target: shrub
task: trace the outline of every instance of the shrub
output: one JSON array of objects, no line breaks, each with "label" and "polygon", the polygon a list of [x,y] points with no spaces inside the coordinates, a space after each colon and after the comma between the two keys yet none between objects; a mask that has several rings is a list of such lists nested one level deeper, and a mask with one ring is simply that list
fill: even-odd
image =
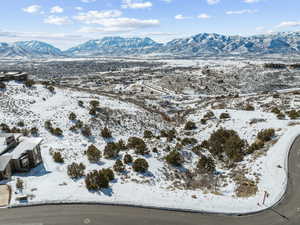
[{"label": "shrub", "polygon": [[280,114],[281,113],[279,109],[277,107],[273,107],[275,108],[272,108],[271,112],[275,114]]},{"label": "shrub", "polygon": [[52,128],[52,124],[50,120],[45,121],[45,124],[44,125],[47,130],[50,130]]},{"label": "shrub", "polygon": [[148,151],[146,144],[143,139],[136,137],[130,137],[128,140],[127,147],[130,148],[135,149],[135,153],[138,154],[143,155],[149,152]]},{"label": "shrub", "polygon": [[110,130],[106,127],[101,130],[101,135],[102,137],[107,139],[112,137],[112,134]]},{"label": "shrub", "polygon": [[33,126],[30,130],[31,135],[38,136],[38,132],[39,132],[38,128],[34,127]]},{"label": "shrub", "polygon": [[208,141],[208,144],[210,152],[221,159],[223,158],[223,152],[230,160],[237,161],[241,160],[243,155],[243,151],[247,148],[247,143],[244,139],[243,141],[234,130],[227,130],[223,128],[221,128],[216,131],[212,133]]},{"label": "shrub", "polygon": [[101,151],[97,149],[94,145],[90,145],[88,148],[87,152],[86,153],[89,161],[92,162],[98,162],[100,160],[101,156]]},{"label": "shrub", "polygon": [[6,89],[6,84],[2,82],[0,82],[0,89]]},{"label": "shrub", "polygon": [[55,91],[55,88],[52,86],[48,86],[47,84],[46,88],[52,93],[56,92]]},{"label": "shrub", "polygon": [[131,155],[130,154],[126,154],[123,159],[123,160],[125,164],[128,164],[132,163],[133,159]]},{"label": "shrub", "polygon": [[84,107],[84,104],[82,100],[79,100],[78,103],[79,108],[80,107]]},{"label": "shrub", "polygon": [[114,167],[113,165],[114,171],[119,172],[124,172],[125,171],[125,167],[121,160],[117,160],[114,165]]},{"label": "shrub", "polygon": [[89,103],[92,108],[95,108],[99,106],[99,101],[95,100],[91,100],[90,103]]},{"label": "shrub", "polygon": [[26,80],[24,84],[25,84],[26,87],[32,87],[34,84],[35,86],[35,84],[34,80],[29,79],[27,80]]},{"label": "shrub", "polygon": [[209,149],[209,142],[206,140],[204,140],[200,145],[202,148]]},{"label": "shrub", "polygon": [[99,190],[102,188],[108,188],[109,186],[109,180],[107,176],[101,171],[94,170],[86,175],[85,182],[86,186],[88,190]]},{"label": "shrub", "polygon": [[22,179],[18,178],[17,179],[16,184],[16,188],[20,190],[23,190],[24,186],[24,183]]},{"label": "shrub", "polygon": [[196,143],[198,142],[197,139],[193,138],[189,138],[188,137],[184,138],[181,142],[181,143],[183,146],[190,145],[198,144]]},{"label": "shrub", "polygon": [[59,128],[53,128],[51,129],[50,130],[50,131],[53,135],[58,136],[62,136],[63,135],[63,131]]},{"label": "shrub", "polygon": [[275,134],[275,130],[272,128],[268,129],[266,129],[261,131],[257,134],[257,138],[262,141],[265,142],[270,141]]},{"label": "shrub", "polygon": [[149,166],[148,162],[144,159],[143,158],[140,158],[136,159],[133,163],[133,170],[137,172],[145,173],[148,170]]},{"label": "shrub", "polygon": [[220,115],[220,119],[229,119],[230,117],[231,116],[227,113],[223,113]]},{"label": "shrub", "polygon": [[289,115],[290,119],[294,119],[292,120],[299,118],[300,117],[300,113],[295,110],[292,110],[288,112],[288,117]]},{"label": "shrub", "polygon": [[91,108],[93,109],[90,109],[89,114],[93,116],[96,116],[97,112],[96,112],[95,108]]},{"label": "shrub", "polygon": [[211,119],[215,117],[215,115],[212,111],[208,111],[204,116],[204,119]]},{"label": "shrub", "polygon": [[192,153],[193,151],[196,155],[200,155],[202,150],[202,147],[200,145],[196,145],[198,146],[194,146],[192,149]]},{"label": "shrub", "polygon": [[279,113],[278,115],[277,113],[277,117],[280,121],[281,120],[285,119],[285,114],[281,113]]},{"label": "shrub", "polygon": [[207,157],[203,155],[202,155],[197,164],[197,168],[200,173],[213,173],[215,170],[215,165],[214,161],[211,157]]},{"label": "shrub", "polygon": [[246,154],[251,154],[255,151],[260,149],[264,147],[264,142],[258,139],[258,140],[249,146],[246,151]]},{"label": "shrub", "polygon": [[197,128],[196,124],[193,122],[192,121],[188,121],[185,125],[184,129],[187,130],[193,130]]},{"label": "shrub", "polygon": [[207,123],[207,119],[202,118],[200,121],[200,122],[202,125],[206,125]]},{"label": "shrub", "polygon": [[22,127],[26,126],[25,125],[24,121],[19,121],[17,124],[17,126]]},{"label": "shrub", "polygon": [[118,146],[114,143],[107,143],[106,147],[105,145],[104,153],[104,157],[108,159],[110,159],[118,157],[119,151]]},{"label": "shrub", "polygon": [[184,161],[182,156],[178,151],[174,150],[170,152],[165,158],[168,163],[174,166],[181,166],[181,165],[183,162]]},{"label": "shrub", "polygon": [[123,151],[127,149],[127,147],[124,141],[125,140],[120,139],[116,144],[118,149],[121,151]]},{"label": "shrub", "polygon": [[247,104],[244,108],[244,110],[249,111],[254,111],[255,110],[254,106],[253,106],[249,104]]},{"label": "shrub", "polygon": [[54,152],[52,156],[55,162],[60,163],[64,163],[64,160],[60,152]]},{"label": "shrub", "polygon": [[150,139],[154,137],[153,133],[149,130],[145,130],[144,133],[144,138]]},{"label": "shrub", "polygon": [[10,133],[10,129],[11,130],[9,126],[3,123],[0,125],[1,130],[6,133]]},{"label": "shrub", "polygon": [[83,126],[83,122],[81,120],[77,120],[75,124],[75,127],[79,129],[81,129]]},{"label": "shrub", "polygon": [[68,165],[67,172],[69,177],[73,179],[77,179],[83,176],[84,176],[84,172],[85,168],[84,164],[80,163],[81,164],[75,163],[70,164],[72,165]]},{"label": "shrub", "polygon": [[73,121],[76,120],[77,117],[75,113],[73,112],[72,111],[69,115],[69,120]]},{"label": "shrub", "polygon": [[109,168],[105,168],[99,171],[101,172],[105,175],[103,176],[106,176],[109,181],[111,181],[115,179],[115,176],[113,170]]},{"label": "shrub", "polygon": [[91,130],[86,124],[81,130],[82,135],[86,137],[90,137],[92,134],[91,135]]},{"label": "shrub", "polygon": [[171,142],[172,140],[176,138],[176,130],[174,129],[170,130],[161,130],[160,134],[162,138],[163,137],[167,138],[167,141]]}]

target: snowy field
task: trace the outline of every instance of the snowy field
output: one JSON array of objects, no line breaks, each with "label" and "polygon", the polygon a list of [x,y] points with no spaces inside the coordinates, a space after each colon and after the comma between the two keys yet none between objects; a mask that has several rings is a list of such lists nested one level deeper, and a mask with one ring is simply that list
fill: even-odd
[{"label": "snowy field", "polygon": [[[41,148],[44,163],[28,173],[16,174],[8,183],[13,187],[11,205],[18,205],[23,204],[16,200],[19,195],[26,194],[32,196],[27,204],[35,204],[51,202],[85,202],[117,204],[127,204],[211,212],[240,213],[252,212],[262,210],[271,206],[280,200],[285,190],[287,182],[287,157],[289,148],[293,140],[300,132],[299,126],[288,126],[289,120],[278,120],[274,114],[258,111],[213,110],[217,118],[222,112],[226,111],[231,115],[231,119],[221,122],[211,121],[205,126],[200,126],[200,120],[207,110],[198,110],[187,119],[194,121],[200,128],[196,132],[195,137],[200,141],[206,140],[217,127],[223,127],[236,130],[242,138],[246,139],[251,144],[260,130],[267,128],[275,128],[278,141],[267,151],[255,159],[250,156],[240,163],[239,167],[248,169],[248,177],[253,179],[253,173],[259,173],[258,191],[255,196],[247,198],[236,198],[234,191],[236,187],[233,181],[220,189],[218,194],[201,190],[184,190],[171,188],[172,182],[166,178],[163,171],[167,168],[163,159],[165,152],[151,153],[143,157],[149,162],[149,171],[145,174],[139,174],[135,172],[126,164],[126,174],[116,174],[116,179],[110,183],[110,188],[97,192],[89,192],[85,186],[84,178],[75,181],[67,176],[67,166],[73,162],[83,162],[86,167],[86,173],[94,169],[111,168],[116,161],[102,158],[99,163],[91,164],[83,153],[91,143],[102,151],[107,143],[100,135],[100,129],[104,127],[104,122],[92,120],[86,108],[78,107],[78,100],[82,100],[87,107],[89,100],[98,99],[101,107],[106,107],[112,110],[112,115],[117,117],[122,121],[121,125],[109,126],[113,133],[113,138],[117,141],[121,139],[126,140],[131,136],[142,136],[145,127],[152,130],[164,129],[168,126],[157,117],[132,104],[119,101],[111,98],[63,89],[56,89],[54,94],[40,85],[29,89],[18,83],[10,82],[5,92],[0,93],[0,122],[14,127],[18,121],[23,120],[28,128],[35,126],[39,129],[40,136],[44,140]],[[68,129],[74,124],[68,118],[69,112],[74,112],[80,120],[92,127],[93,138],[85,138],[79,133],[74,133]],[[55,126],[63,129],[64,137],[54,137],[44,127],[45,120],[51,120]],[[187,147],[182,150],[192,156],[182,165],[186,168],[194,168],[199,157]],[[64,164],[55,163],[50,154],[50,150],[61,151],[65,160]],[[25,185],[23,193],[19,193],[14,187],[17,177],[21,177]],[[254,118],[266,119],[264,122],[249,125],[249,121]],[[269,193],[264,206],[262,203],[265,191]],[[217,169],[225,174],[230,172],[222,169],[221,165],[217,165]],[[131,149],[130,152],[134,159],[139,157]],[[161,145],[167,144],[166,140],[160,139]],[[152,146],[151,142],[147,141],[148,146]],[[126,153],[121,152],[120,158]]]}]

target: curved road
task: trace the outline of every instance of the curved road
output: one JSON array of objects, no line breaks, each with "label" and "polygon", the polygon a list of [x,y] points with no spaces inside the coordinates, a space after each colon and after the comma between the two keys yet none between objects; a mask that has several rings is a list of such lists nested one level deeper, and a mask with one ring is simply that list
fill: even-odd
[{"label": "curved road", "polygon": [[289,181],[287,191],[282,201],[271,209],[253,215],[241,216],[232,216],[213,214],[209,214],[191,213],[129,207],[100,205],[63,205],[39,206],[10,209],[0,209],[0,225],[7,225],[80,225],[84,224],[97,225],[284,225],[300,225],[300,219],[300,186],[300,137],[297,137],[294,142],[290,150],[289,163]]}]

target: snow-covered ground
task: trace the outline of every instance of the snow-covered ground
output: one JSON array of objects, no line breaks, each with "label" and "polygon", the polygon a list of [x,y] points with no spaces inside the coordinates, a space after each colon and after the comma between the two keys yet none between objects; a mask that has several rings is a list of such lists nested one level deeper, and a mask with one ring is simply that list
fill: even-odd
[{"label": "snow-covered ground", "polygon": [[[235,197],[235,185],[233,181],[220,189],[218,194],[200,190],[185,190],[170,188],[172,181],[165,179],[164,171],[166,162],[162,160],[164,152],[158,153],[152,153],[148,156],[143,156],[149,163],[149,172],[145,174],[138,174],[132,170],[130,166],[126,166],[127,174],[116,174],[116,179],[110,184],[110,188],[97,192],[89,192],[85,186],[84,178],[74,181],[67,176],[67,166],[73,162],[83,162],[86,166],[86,172],[96,169],[113,167],[115,160],[103,159],[97,164],[90,163],[85,156],[84,152],[90,144],[95,144],[102,152],[106,143],[100,135],[100,130],[105,124],[93,121],[88,113],[88,102],[93,99],[99,100],[100,106],[110,108],[121,121],[121,125],[110,128],[116,141],[120,139],[126,140],[131,136],[142,136],[144,130],[143,126],[149,129],[150,124],[156,123],[157,129],[164,129],[168,126],[157,117],[132,104],[119,101],[111,98],[63,89],[56,89],[55,95],[40,85],[32,89],[25,88],[20,84],[10,81],[4,95],[0,95],[0,122],[13,126],[20,120],[24,121],[28,128],[35,126],[39,128],[40,135],[44,140],[41,148],[44,163],[28,173],[16,174],[8,183],[13,187],[11,205],[17,205],[22,204],[15,199],[20,193],[15,188],[16,178],[21,177],[24,181],[25,187],[22,194],[33,195],[27,204],[54,202],[92,202],[118,204],[129,204],[146,206],[171,208],[211,212],[240,213],[252,212],[262,210],[275,204],[282,196],[285,190],[287,182],[287,157],[289,148],[293,140],[300,132],[299,126],[288,126],[289,120],[278,120],[274,114],[257,111],[252,112],[228,110],[213,110],[218,118],[222,112],[226,111],[231,115],[231,119],[218,123],[211,121],[205,126],[200,126],[200,120],[206,111],[205,109],[197,111],[188,117],[200,127],[195,136],[200,141],[206,140],[217,127],[223,127],[236,130],[242,138],[247,139],[249,143],[253,142],[258,131],[271,127],[276,129],[276,134],[279,139],[267,152],[256,159],[248,157],[239,165],[249,168],[248,178],[253,178],[253,172],[260,173],[257,195],[247,198],[241,198]],[[87,139],[79,133],[74,133],[68,129],[74,124],[68,118],[69,112],[75,112],[79,119],[92,127],[93,138]],[[55,137],[43,128],[45,120],[51,120],[55,127],[61,128],[64,133],[64,137]],[[50,154],[50,149],[61,152],[65,160],[63,164],[55,163]],[[184,167],[189,168],[195,167],[198,156],[186,149],[192,156],[192,160],[185,162]],[[265,119],[267,121],[249,125],[249,121],[254,118]],[[269,193],[264,206],[262,202],[265,191]],[[86,107],[82,108],[78,106],[78,100],[82,100]],[[139,157],[131,149],[130,152],[135,159]],[[166,143],[165,139],[161,139],[162,144]],[[121,151],[121,158],[125,153]],[[219,168],[223,172],[229,172]]]}]

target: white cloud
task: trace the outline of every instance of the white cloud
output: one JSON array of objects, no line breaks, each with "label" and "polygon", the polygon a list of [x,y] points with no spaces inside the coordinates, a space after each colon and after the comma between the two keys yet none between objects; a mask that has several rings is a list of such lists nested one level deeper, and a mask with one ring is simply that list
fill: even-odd
[{"label": "white cloud", "polygon": [[52,15],[48,16],[48,17],[44,19],[44,23],[49,24],[60,25],[64,25],[72,23],[70,19],[66,16],[57,16]]},{"label": "white cloud", "polygon": [[21,9],[25,12],[30,13],[36,13],[40,11],[41,10],[41,6],[37,5],[32,5],[30,6],[29,6],[25,8]]},{"label": "white cloud", "polygon": [[129,0],[123,0],[122,8],[140,9],[149,8],[153,7],[152,6],[152,2],[148,1],[144,2],[145,1]]},{"label": "white cloud", "polygon": [[286,21],[282,22],[275,27],[279,28],[292,27],[295,27],[300,26],[300,21]]},{"label": "white cloud", "polygon": [[231,11],[227,11],[226,14],[229,15],[236,15],[249,14],[253,14],[258,12],[258,10],[254,10],[246,9],[245,10]]},{"label": "white cloud", "polygon": [[152,27],[156,27],[160,25],[160,21],[158,20],[141,20],[133,18],[104,18],[106,19],[102,19],[95,21],[95,25],[96,24],[102,25],[102,27],[84,27],[79,30],[79,32],[124,32],[133,31],[138,29]]},{"label": "white cloud", "polygon": [[84,10],[83,9],[82,7],[75,7],[75,10],[80,11]]},{"label": "white cloud", "polygon": [[63,13],[64,11],[64,9],[59,6],[55,6],[51,8],[50,13]]},{"label": "white cloud", "polygon": [[81,2],[85,3],[89,3],[97,1],[95,0],[81,0]]},{"label": "white cloud", "polygon": [[97,21],[105,18],[120,17],[122,14],[122,12],[118,10],[104,10],[102,11],[92,10],[85,13],[79,13],[77,16],[73,17],[77,20],[87,24],[95,24],[99,23]]},{"label": "white cloud", "polygon": [[262,1],[260,0],[244,0],[245,3],[256,3]]},{"label": "white cloud", "polygon": [[207,0],[207,3],[210,5],[217,4],[221,1],[219,0]]},{"label": "white cloud", "polygon": [[184,16],[181,14],[179,14],[174,17],[174,18],[178,20],[190,19],[191,17]]},{"label": "white cloud", "polygon": [[265,30],[265,27],[261,26],[257,27],[256,28],[257,31],[261,31]]},{"label": "white cloud", "polygon": [[170,3],[174,0],[163,0],[161,1],[168,3]]},{"label": "white cloud", "polygon": [[199,19],[207,19],[211,18],[211,16],[207,14],[204,13],[197,16]]}]

